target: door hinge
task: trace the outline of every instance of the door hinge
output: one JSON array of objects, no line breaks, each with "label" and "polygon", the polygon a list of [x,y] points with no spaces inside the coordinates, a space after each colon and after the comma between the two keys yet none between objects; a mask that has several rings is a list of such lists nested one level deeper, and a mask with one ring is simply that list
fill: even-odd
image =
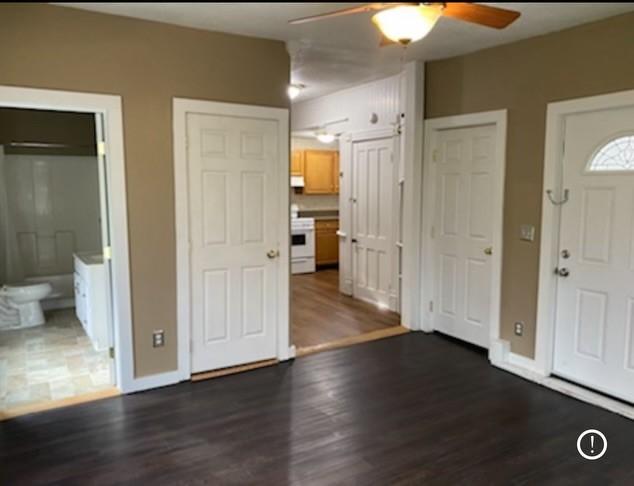
[{"label": "door hinge", "polygon": [[432,226],[431,229],[430,234],[431,238],[435,238],[435,226]]},{"label": "door hinge", "polygon": [[115,357],[115,351],[114,347],[109,347],[109,357],[110,359],[114,359]]},{"label": "door hinge", "polygon": [[436,149],[434,149],[432,153],[432,159],[434,162],[438,162],[440,157],[440,154],[438,150]]},{"label": "door hinge", "polygon": [[97,152],[98,156],[105,156],[106,154],[106,150],[105,143],[104,141],[100,141],[98,142],[97,143]]},{"label": "door hinge", "polygon": [[429,301],[429,312],[433,312],[434,309],[434,305],[433,301]]},{"label": "door hinge", "polygon": [[110,246],[108,246],[103,248],[103,259],[108,261],[111,260],[112,256],[112,250]]}]

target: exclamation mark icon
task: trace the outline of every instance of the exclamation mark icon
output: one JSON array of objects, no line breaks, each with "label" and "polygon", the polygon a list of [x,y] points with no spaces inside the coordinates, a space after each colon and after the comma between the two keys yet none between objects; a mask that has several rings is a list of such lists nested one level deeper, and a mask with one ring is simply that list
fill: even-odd
[{"label": "exclamation mark icon", "polygon": [[595,436],[593,435],[590,436],[591,446],[591,453],[594,454],[594,444]]}]

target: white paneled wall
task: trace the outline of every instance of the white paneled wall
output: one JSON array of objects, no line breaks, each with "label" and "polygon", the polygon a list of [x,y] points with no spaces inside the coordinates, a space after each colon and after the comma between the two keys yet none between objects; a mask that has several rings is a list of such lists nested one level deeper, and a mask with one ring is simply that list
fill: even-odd
[{"label": "white paneled wall", "polygon": [[[351,133],[383,127],[393,126],[398,120],[400,109],[401,74],[383,79],[344,90],[321,97],[293,104],[292,111],[292,130],[296,131],[322,125],[329,122],[347,118],[349,121],[327,126],[329,130],[340,133]],[[375,113],[376,119],[371,118]]]},{"label": "white paneled wall", "polygon": [[9,209],[12,213],[24,272],[26,277],[73,273],[73,253],[79,251],[99,251],[101,247],[101,235],[97,157],[82,156],[5,155],[6,173],[8,189]]}]

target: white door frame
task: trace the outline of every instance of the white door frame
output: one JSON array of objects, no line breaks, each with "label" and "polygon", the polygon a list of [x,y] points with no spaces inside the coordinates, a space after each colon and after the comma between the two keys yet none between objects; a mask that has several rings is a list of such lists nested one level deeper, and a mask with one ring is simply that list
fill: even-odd
[{"label": "white door frame", "polygon": [[565,134],[565,120],[568,115],[605,109],[634,106],[634,90],[552,103],[548,104],[546,131],[542,210],[538,299],[534,368],[540,375],[547,376],[552,375],[554,351],[555,317],[557,300],[557,279],[554,272],[559,260],[559,241],[561,208],[550,203],[546,190],[552,190],[556,199],[561,198],[563,179],[563,146]]},{"label": "white door frame", "polygon": [[277,359],[283,361],[294,357],[295,351],[290,345],[290,214],[288,209],[290,204],[289,129],[289,109],[178,98],[173,98],[173,130],[174,154],[177,284],[177,327],[178,349],[178,373],[181,380],[189,380],[191,376],[191,324],[190,307],[191,303],[190,278],[189,208],[188,167],[186,139],[186,118],[188,113],[192,113],[272,119],[279,123],[279,152],[281,160],[278,170],[279,204],[280,231],[278,245],[279,250],[277,335]]},{"label": "white door frame", "polygon": [[111,242],[113,322],[115,353],[115,384],[124,394],[155,386],[156,377],[135,378],[134,369],[134,357],[131,305],[127,210],[123,131],[121,100],[120,96],[6,86],[0,86],[0,106],[18,108],[94,113],[103,114],[108,174],[108,194]]},{"label": "white door frame", "polygon": [[422,311],[422,331],[433,332],[432,315],[428,303],[433,298],[435,285],[432,227],[435,208],[435,167],[433,163],[433,152],[438,132],[442,130],[490,125],[496,125],[495,172],[495,190],[493,195],[492,234],[493,253],[491,260],[492,281],[489,324],[490,338],[489,355],[494,351],[495,345],[500,336],[501,288],[503,245],[503,223],[507,117],[507,110],[492,111],[425,120],[425,137],[423,177],[422,252],[422,262],[421,273],[423,280],[421,295]]}]

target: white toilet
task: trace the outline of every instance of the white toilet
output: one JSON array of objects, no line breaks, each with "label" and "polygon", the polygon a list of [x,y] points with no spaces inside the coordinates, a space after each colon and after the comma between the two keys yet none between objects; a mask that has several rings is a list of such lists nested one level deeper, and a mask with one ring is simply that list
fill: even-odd
[{"label": "white toilet", "polygon": [[18,284],[6,285],[0,288],[0,329],[28,328],[44,324],[45,320],[40,302],[51,293],[53,287],[48,283],[26,284]]}]

